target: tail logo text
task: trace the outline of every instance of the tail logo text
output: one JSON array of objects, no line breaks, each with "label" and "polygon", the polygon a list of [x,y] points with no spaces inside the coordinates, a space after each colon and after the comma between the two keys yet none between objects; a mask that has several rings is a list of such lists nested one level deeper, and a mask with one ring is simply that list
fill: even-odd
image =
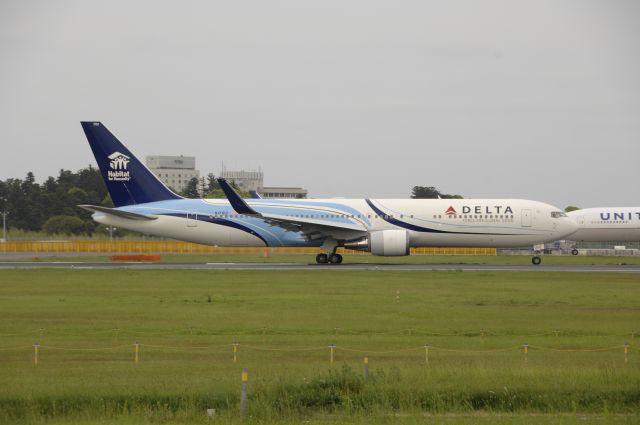
[{"label": "tail logo text", "polygon": [[107,157],[110,160],[109,164],[112,170],[107,170],[107,176],[109,181],[130,181],[130,173],[127,169],[127,166],[130,161],[130,157],[119,152],[114,152]]}]

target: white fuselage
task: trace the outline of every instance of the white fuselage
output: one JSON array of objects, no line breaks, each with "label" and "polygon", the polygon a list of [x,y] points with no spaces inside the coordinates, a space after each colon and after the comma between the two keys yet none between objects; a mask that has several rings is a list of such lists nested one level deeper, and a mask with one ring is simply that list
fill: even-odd
[{"label": "white fuselage", "polygon": [[[246,202],[261,214],[272,214],[319,225],[359,226],[369,233],[381,230],[404,229],[408,231],[411,247],[447,246],[472,247],[516,247],[532,245],[564,238],[576,230],[576,224],[557,208],[541,202],[513,199],[332,199],[287,200],[253,199]],[[183,199],[148,203],[116,208],[120,210],[156,216],[156,220],[144,221],[131,220],[97,212],[92,216],[98,222],[150,234],[209,245],[227,246],[320,247],[323,241],[298,232],[275,226],[258,217],[235,213],[226,199]],[[342,243],[362,238],[363,232],[347,229],[334,234],[334,238]]]},{"label": "white fuselage", "polygon": [[578,230],[566,238],[573,241],[586,242],[621,241],[640,241],[640,207],[609,207],[605,208],[588,208],[569,212],[568,214],[578,225]]}]

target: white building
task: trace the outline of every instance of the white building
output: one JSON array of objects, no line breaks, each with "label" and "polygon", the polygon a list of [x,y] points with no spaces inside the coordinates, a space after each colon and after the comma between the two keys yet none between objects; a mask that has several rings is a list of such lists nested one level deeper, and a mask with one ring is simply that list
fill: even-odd
[{"label": "white building", "polygon": [[182,192],[188,183],[193,178],[200,178],[200,173],[195,167],[195,157],[181,156],[146,156],[146,165],[161,181],[176,192]]},{"label": "white building", "polygon": [[307,196],[307,190],[302,188],[292,187],[260,187],[257,192],[264,198],[271,199],[305,199]]},{"label": "white building", "polygon": [[258,191],[263,185],[263,173],[260,171],[228,171],[224,170],[220,172],[220,177],[232,182],[240,189],[247,192],[250,191]]},{"label": "white building", "polygon": [[307,190],[302,188],[294,187],[265,187],[263,183],[264,176],[262,171],[225,171],[220,172],[220,177],[224,178],[228,181],[232,182],[241,190],[246,192],[255,191],[260,194],[263,198],[276,199],[302,199],[307,197]]}]

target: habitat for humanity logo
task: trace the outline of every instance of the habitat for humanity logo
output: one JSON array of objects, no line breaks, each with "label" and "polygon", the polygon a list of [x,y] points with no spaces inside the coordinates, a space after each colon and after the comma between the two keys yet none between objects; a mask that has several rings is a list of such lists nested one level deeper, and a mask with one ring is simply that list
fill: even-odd
[{"label": "habitat for humanity logo", "polygon": [[108,181],[130,181],[130,173],[127,169],[127,166],[130,161],[129,157],[119,152],[115,152],[108,156],[109,161],[110,160],[109,164],[112,170],[108,170]]}]

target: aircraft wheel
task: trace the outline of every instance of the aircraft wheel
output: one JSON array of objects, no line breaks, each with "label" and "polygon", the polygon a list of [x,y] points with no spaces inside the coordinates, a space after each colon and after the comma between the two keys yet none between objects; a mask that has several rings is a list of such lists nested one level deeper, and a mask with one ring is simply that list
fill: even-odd
[{"label": "aircraft wheel", "polygon": [[571,252],[572,255],[577,256],[579,253],[578,249],[573,249]]},{"label": "aircraft wheel", "polygon": [[341,264],[343,259],[342,255],[338,254],[332,254],[328,259],[331,264]]},{"label": "aircraft wheel", "polygon": [[538,256],[534,256],[532,259],[532,264],[537,265],[541,264],[541,258]]},{"label": "aircraft wheel", "polygon": [[328,258],[327,254],[321,253],[316,256],[316,262],[319,264],[325,264],[328,262]]}]

